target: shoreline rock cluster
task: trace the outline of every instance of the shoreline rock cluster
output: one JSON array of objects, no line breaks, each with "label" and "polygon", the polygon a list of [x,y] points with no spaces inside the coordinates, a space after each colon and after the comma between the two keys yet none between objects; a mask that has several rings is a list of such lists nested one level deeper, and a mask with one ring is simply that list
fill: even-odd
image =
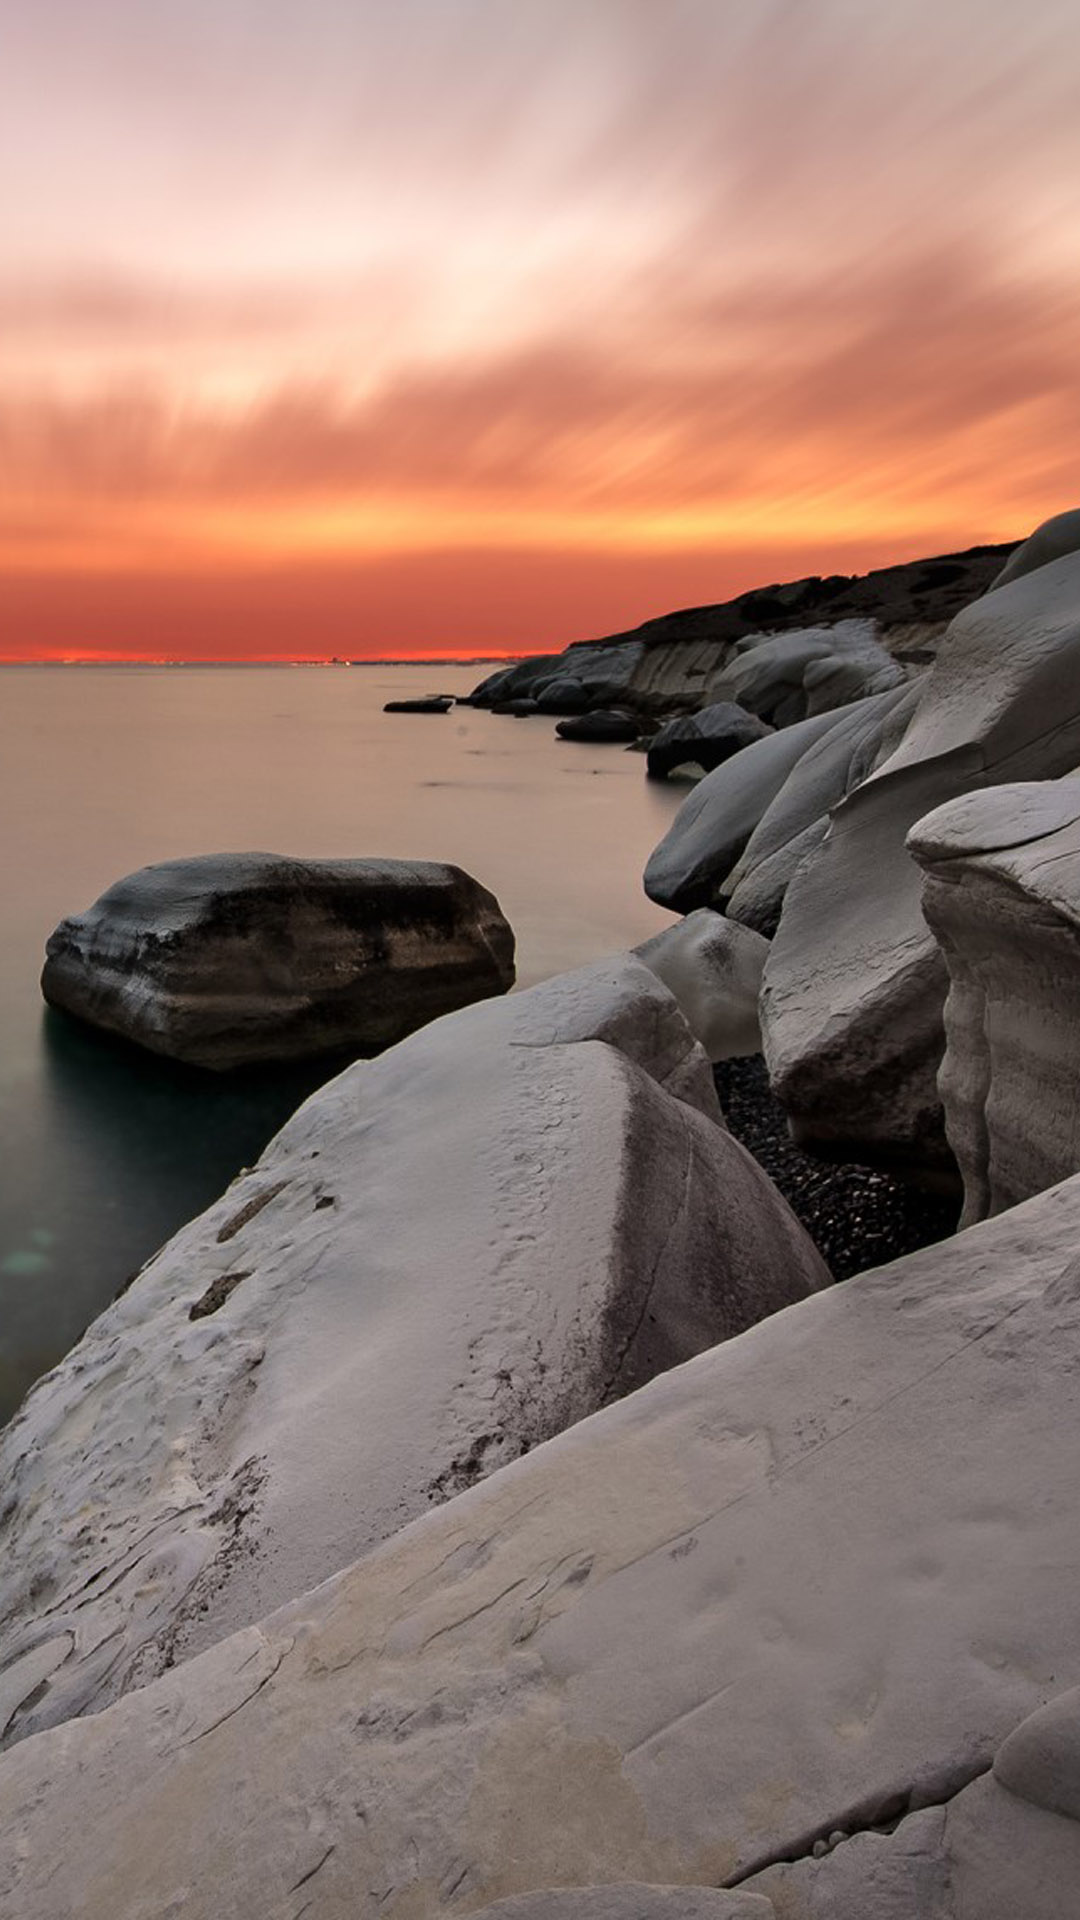
[{"label": "shoreline rock cluster", "polygon": [[[682,848],[685,919],[630,955],[446,1015],[309,1099],[242,1183],[168,1244],[25,1404],[0,1446],[0,1710],[11,1749],[0,1757],[0,1905],[26,1920],[133,1920],[148,1913],[402,1920],[491,1910],[508,1920],[1074,1920],[1080,1875],[1080,1516],[1080,1167],[1073,1018],[1080,987],[1080,514],[1035,533],[952,617],[927,672],[878,683],[880,635],[808,647],[804,582],[774,632],[726,649],[764,727],[696,787],[655,861],[673,886]],[[885,1167],[964,1199],[964,1230],[832,1286],[812,1242],[722,1116],[710,1063],[732,1109],[760,1073],[759,1046],[796,1145]],[[832,595],[839,621],[867,617],[847,582]],[[611,664],[576,676],[612,700]],[[622,694],[649,650],[637,635]]]}]

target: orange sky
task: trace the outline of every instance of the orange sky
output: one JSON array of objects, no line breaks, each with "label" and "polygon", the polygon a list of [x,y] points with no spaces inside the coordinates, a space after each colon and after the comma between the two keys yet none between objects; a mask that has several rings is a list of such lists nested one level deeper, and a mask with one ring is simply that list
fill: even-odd
[{"label": "orange sky", "polygon": [[852,569],[982,540],[1007,539],[1080,497],[1073,475],[1080,438],[1080,123],[1074,109],[1080,26],[1072,1],[898,0],[889,10],[838,0],[338,0],[41,0],[0,17],[0,659],[118,653],[197,658],[513,650],[547,647],[798,572]]}]

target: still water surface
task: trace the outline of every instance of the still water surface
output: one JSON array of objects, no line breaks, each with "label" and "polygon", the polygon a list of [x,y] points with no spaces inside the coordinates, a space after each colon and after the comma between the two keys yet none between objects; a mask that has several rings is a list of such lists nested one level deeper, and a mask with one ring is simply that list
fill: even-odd
[{"label": "still water surface", "polygon": [[115,1045],[42,1006],[38,984],[45,940],[59,918],[88,906],[114,879],[155,860],[219,850],[261,850],[313,857],[381,856],[451,860],[495,891],[518,936],[518,981],[525,985],[640,940],[671,920],[641,893],[640,870],[684,793],[645,782],[643,757],[617,747],[562,744],[550,719],[513,720],[462,707],[445,716],[383,716],[383,701],[428,692],[467,693],[484,668],[9,668],[0,673],[0,817],[4,906],[0,983],[0,1421],[6,1419],[32,1379],[69,1349],[92,1317],[165,1238],[214,1198],[330,1069],[295,1069],[222,1077],[182,1069]]}]

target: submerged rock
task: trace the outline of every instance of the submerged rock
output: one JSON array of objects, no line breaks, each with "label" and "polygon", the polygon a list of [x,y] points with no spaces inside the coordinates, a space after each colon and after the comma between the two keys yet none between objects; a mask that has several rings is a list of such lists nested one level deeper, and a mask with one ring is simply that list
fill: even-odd
[{"label": "submerged rock", "polygon": [[1080,777],[995,787],[948,803],[917,822],[908,837],[908,848],[925,872],[922,910],[944,953],[949,978],[945,1015],[946,1048],[939,1078],[947,1134],[964,1180],[963,1226],[998,1212],[1080,1170]]},{"label": "submerged rock", "polygon": [[440,863],[385,860],[308,861],[247,852],[170,861],[142,869],[111,886],[87,912],[62,921],[47,943],[41,990],[49,1004],[153,1051],[193,1065],[219,1069],[346,1050],[368,1053],[385,1048],[440,1014],[508,990],[514,979],[514,936],[494,896],[461,869]]},{"label": "submerged rock", "polygon": [[827,1269],[771,1183],[722,1125],[710,1070],[668,991],[644,964],[628,955],[438,1021],[375,1062],[354,1066],[308,1100],[247,1176],[166,1246],[53,1373],[40,1382],[0,1441],[0,1674],[17,1662],[14,1737],[91,1709],[327,1578],[427,1508],[664,1370],[828,1282]]},{"label": "submerged rock", "polygon": [[454,704],[454,698],[450,696],[429,696],[386,702],[383,708],[383,713],[427,713],[444,714],[449,712]]},{"label": "submerged rock", "polygon": [[[962,1817],[963,1783],[989,1767],[1007,1735],[1051,1696],[1080,1684],[1076,1596],[1080,1177],[944,1244],[821,1293],[663,1376],[424,1517],[338,1577],[105,1710],[25,1742],[0,1759],[1,1891],[19,1920],[157,1913],[182,1888],[185,1920],[294,1912],[286,1897],[302,1878],[315,1914],[355,1913],[359,1888],[416,1917],[457,1912],[561,1880],[588,1886],[627,1880],[767,1892],[766,1863],[799,1860],[798,1872],[828,1875],[862,1852],[899,1847],[909,1818],[929,1824]],[[1028,1825],[997,1840],[992,1824],[966,1827],[966,1872],[1012,1876],[1012,1908],[971,1897],[952,1912],[1048,1920],[1023,1885],[1044,1892],[1038,1831],[1077,1836],[1079,1825],[992,1784]],[[887,1904],[887,1881],[867,1877],[862,1905],[774,1901],[785,1920],[938,1919],[931,1903]],[[1057,1920],[1075,1911],[1076,1870],[1058,1878]],[[1039,1768],[1029,1758],[1022,1775],[1038,1793]],[[895,1836],[858,1831],[900,1820]]]}]

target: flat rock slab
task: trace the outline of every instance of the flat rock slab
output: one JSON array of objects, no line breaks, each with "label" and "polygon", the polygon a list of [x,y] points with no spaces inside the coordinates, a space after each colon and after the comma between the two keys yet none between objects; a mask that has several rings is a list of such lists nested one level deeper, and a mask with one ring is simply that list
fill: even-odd
[{"label": "flat rock slab", "polygon": [[756,1895],[695,1886],[667,1887],[634,1882],[591,1887],[558,1887],[508,1897],[482,1910],[475,1920],[772,1920],[774,1910],[770,1902]]},{"label": "flat rock slab", "polygon": [[494,896],[461,869],[440,863],[381,860],[307,861],[249,852],[176,860],[144,868],[111,886],[86,913],[63,920],[47,943],[41,990],[50,1004],[147,1049],[201,1067],[221,1069],[341,1051],[376,1053],[443,1013],[508,990],[514,979],[514,938]]},{"label": "flat rock slab", "polygon": [[23,1743],[0,1760],[0,1828],[8,1838],[0,1894],[20,1920],[105,1920],[161,1912],[182,1898],[185,1920],[307,1913],[311,1920],[363,1920],[466,1911],[561,1879],[581,1886],[621,1880],[723,1886],[811,1853],[815,1841],[942,1801],[988,1767],[1007,1734],[1053,1695],[1080,1682],[1077,1481],[1080,1470],[1080,1177],[950,1241],[820,1294],[658,1379],[428,1515],[339,1577],[106,1710]]},{"label": "flat rock slab", "polygon": [[428,1508],[668,1367],[828,1282],[824,1263],[765,1175],[722,1125],[710,1070],[667,990],[647,967],[628,956],[447,1017],[372,1063],[356,1065],[313,1096],[269,1147],[257,1167],[164,1248],[61,1365],[36,1387],[0,1441],[0,1707],[11,1739],[95,1707],[327,1577]]}]

